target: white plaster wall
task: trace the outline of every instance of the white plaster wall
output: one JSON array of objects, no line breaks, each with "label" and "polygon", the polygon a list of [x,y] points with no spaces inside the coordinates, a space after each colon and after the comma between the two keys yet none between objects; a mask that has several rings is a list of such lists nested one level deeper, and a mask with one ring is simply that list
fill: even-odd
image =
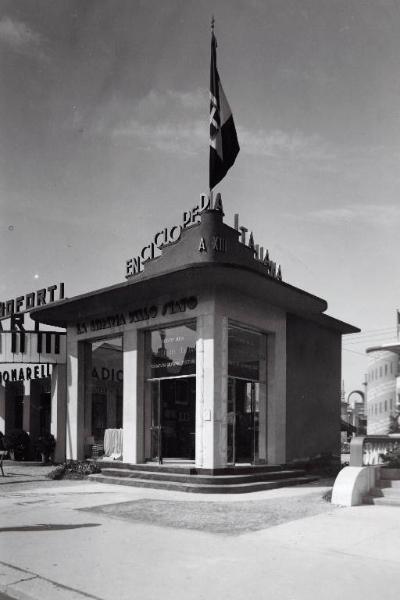
[{"label": "white plaster wall", "polygon": [[[221,291],[205,290],[200,294],[188,288],[184,296],[196,295],[199,303],[195,309],[172,315],[160,315],[148,321],[127,324],[123,326],[78,335],[75,327],[68,328],[67,431],[66,435],[67,457],[75,458],[83,455],[84,434],[78,418],[83,418],[84,377],[78,375],[78,341],[90,341],[123,335],[123,362],[124,374],[123,395],[124,461],[134,463],[143,461],[145,456],[144,427],[144,402],[149,403],[150,397],[145,398],[143,347],[142,331],[151,328],[171,327],[191,319],[197,319],[196,368],[196,465],[213,469],[227,464],[227,335],[228,319],[267,334],[267,362],[266,371],[262,376],[260,391],[269,400],[259,418],[264,420],[261,438],[260,458],[266,458],[271,463],[285,463],[286,429],[286,316],[284,311],[236,293],[234,297]],[[172,298],[161,297],[143,302],[138,305],[161,305]],[[149,413],[146,409],[147,421]]]},{"label": "white plaster wall", "polygon": [[[84,458],[84,384],[82,374],[78,372],[78,362],[83,361],[83,356],[82,349],[80,349],[76,337],[67,335],[67,399],[66,422],[66,458],[75,460]],[[78,361],[78,350],[80,355]]]},{"label": "white plaster wall", "polygon": [[260,458],[264,455],[269,463],[274,464],[285,463],[286,459],[286,314],[283,310],[241,294],[230,295],[220,290],[217,295],[216,308],[219,315],[225,315],[232,322],[246,326],[267,335],[267,355],[266,390],[267,407],[266,424],[266,435],[263,442],[267,444],[266,449],[260,446]]},{"label": "white plaster wall", "polygon": [[4,435],[5,431],[5,412],[6,408],[5,397],[5,386],[1,385],[0,386],[0,430]]},{"label": "white plaster wall", "polygon": [[140,355],[142,347],[140,336],[137,330],[125,331],[123,342],[123,370],[124,374],[123,389],[123,458],[124,462],[136,464],[144,461],[144,414],[144,405],[143,401],[144,395],[144,375],[142,367],[143,357]]},{"label": "white plaster wall", "polygon": [[226,422],[227,400],[227,319],[213,310],[208,314],[202,315],[197,319],[196,368],[196,466],[211,469],[225,466],[227,459],[227,426]]},{"label": "white plaster wall", "polygon": [[66,377],[66,365],[54,365],[52,369],[51,384],[51,434],[55,437],[56,441],[55,455],[54,457],[56,462],[63,462],[66,457],[66,400],[67,396]]}]

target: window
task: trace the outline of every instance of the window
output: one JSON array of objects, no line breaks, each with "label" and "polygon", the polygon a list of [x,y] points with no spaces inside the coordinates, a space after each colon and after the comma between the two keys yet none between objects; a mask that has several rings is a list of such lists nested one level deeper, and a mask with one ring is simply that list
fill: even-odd
[{"label": "window", "polygon": [[386,376],[388,372],[388,368],[386,362],[385,364],[385,376]]},{"label": "window", "polygon": [[387,410],[387,400],[385,400],[384,403],[384,411],[386,414]]},{"label": "window", "polygon": [[95,456],[104,443],[105,431],[109,429],[122,429],[123,378],[122,336],[112,338],[104,338],[87,344],[88,350],[85,354],[86,390],[85,415],[85,428],[88,433],[88,441],[85,450],[87,456]]},{"label": "window", "polygon": [[151,344],[150,379],[158,378],[186,376],[196,374],[196,324],[194,321],[186,324],[174,327],[157,330],[151,332]]},{"label": "window", "polygon": [[252,380],[259,380],[260,345],[262,336],[259,334],[235,327],[229,327],[228,334],[228,374],[229,376]]}]

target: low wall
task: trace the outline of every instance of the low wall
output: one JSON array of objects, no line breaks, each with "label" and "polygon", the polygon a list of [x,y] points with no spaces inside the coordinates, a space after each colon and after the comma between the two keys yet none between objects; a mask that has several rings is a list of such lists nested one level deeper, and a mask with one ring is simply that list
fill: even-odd
[{"label": "low wall", "polygon": [[332,503],[337,505],[346,506],[354,506],[363,504],[363,499],[375,485],[375,483],[379,475],[380,466],[369,466],[359,467],[349,466],[340,471],[335,481],[332,493]]}]

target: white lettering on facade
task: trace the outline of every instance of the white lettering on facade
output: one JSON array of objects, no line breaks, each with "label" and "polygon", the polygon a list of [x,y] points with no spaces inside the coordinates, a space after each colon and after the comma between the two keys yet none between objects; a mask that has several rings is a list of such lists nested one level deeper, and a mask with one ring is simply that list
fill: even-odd
[{"label": "white lettering on facade", "polygon": [[182,216],[182,225],[174,225],[169,228],[165,228],[155,234],[151,243],[143,247],[138,256],[130,258],[125,262],[125,274],[127,278],[135,275],[139,273],[143,270],[143,266],[146,262],[155,258],[155,249],[162,250],[162,248],[179,240],[183,230],[196,224],[202,213],[210,207],[210,200],[207,195],[202,194],[200,198],[200,203],[188,211],[185,211]]},{"label": "white lettering on facade", "polygon": [[[57,285],[52,285],[46,288],[39,289],[35,292],[28,293],[24,296],[19,296],[14,299],[11,299],[4,302],[0,302],[0,319],[9,318],[16,314],[27,312],[33,308],[42,306],[64,298],[64,282]],[[55,297],[55,292],[58,288],[58,298]]]},{"label": "white lettering on facade", "polygon": [[192,310],[197,307],[198,301],[197,296],[192,296],[178,300],[166,302],[160,309],[155,305],[150,306],[128,311],[126,315],[122,313],[110,316],[106,316],[102,318],[92,319],[89,324],[81,321],[76,324],[76,331],[77,335],[85,334],[89,331],[98,331],[106,329],[124,326],[128,323],[135,323],[144,321],[148,321],[157,317],[160,312],[163,316],[167,314],[174,314],[188,310]]}]

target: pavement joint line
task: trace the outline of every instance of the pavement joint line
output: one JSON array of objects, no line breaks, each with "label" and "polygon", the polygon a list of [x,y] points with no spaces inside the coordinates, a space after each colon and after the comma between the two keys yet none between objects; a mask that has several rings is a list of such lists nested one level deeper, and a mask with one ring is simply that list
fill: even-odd
[{"label": "pavement joint line", "polygon": [[18,584],[22,582],[29,581],[34,579],[38,579],[40,577],[37,575],[32,575],[28,577],[23,577],[15,581],[9,583],[8,586],[12,586]]},{"label": "pavement joint line", "polygon": [[33,579],[37,579],[49,583],[53,585],[57,588],[72,592],[79,594],[83,597],[88,598],[94,600],[103,600],[101,597],[91,594],[70,586],[65,585],[53,580],[46,577],[43,577],[35,573],[28,570],[0,560],[0,564],[23,573],[31,575],[31,577],[22,579],[7,585],[6,586],[2,585],[0,587],[5,589],[6,593],[10,593],[9,586],[14,586],[21,582]]}]

